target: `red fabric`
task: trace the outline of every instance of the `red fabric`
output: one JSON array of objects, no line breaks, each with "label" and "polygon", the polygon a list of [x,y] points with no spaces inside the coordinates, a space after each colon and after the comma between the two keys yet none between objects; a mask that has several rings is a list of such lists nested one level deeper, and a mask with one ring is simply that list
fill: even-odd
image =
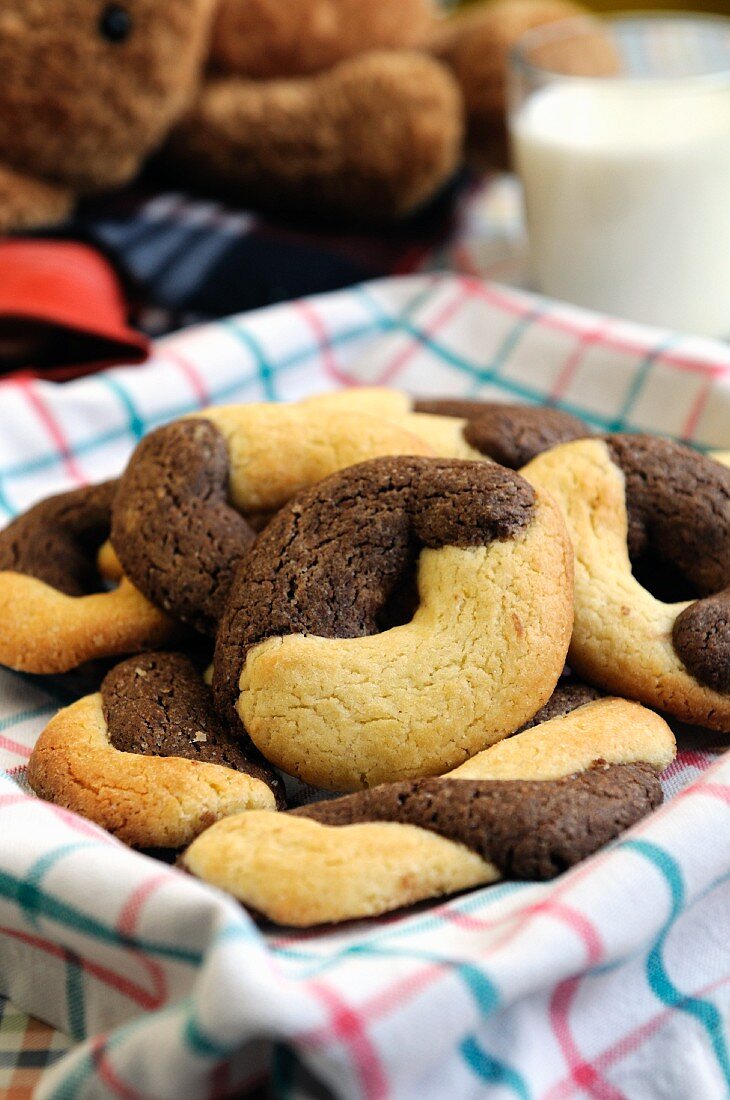
[{"label": "red fabric", "polygon": [[139,363],[149,356],[148,338],[127,326],[125,301],[115,271],[105,258],[88,246],[73,242],[30,239],[8,239],[0,242],[0,369],[16,369],[16,373],[37,374],[56,379],[71,377],[117,363]]}]

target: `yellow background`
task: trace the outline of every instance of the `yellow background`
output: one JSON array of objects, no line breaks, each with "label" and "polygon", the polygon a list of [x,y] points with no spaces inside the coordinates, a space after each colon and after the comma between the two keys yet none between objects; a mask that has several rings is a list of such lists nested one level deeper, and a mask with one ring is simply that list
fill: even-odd
[{"label": "yellow background", "polygon": [[624,10],[645,10],[700,11],[730,15],[730,4],[724,0],[704,0],[704,2],[693,2],[693,0],[664,0],[660,3],[653,3],[649,0],[620,0],[612,2],[608,0],[588,0],[588,6],[603,11],[614,12]]},{"label": "yellow background", "polygon": [[[622,11],[633,10],[696,11],[710,13],[718,13],[730,16],[730,0],[583,0],[586,5],[600,11],[615,13]],[[476,0],[461,0],[460,4],[447,4],[447,6],[465,6]]]}]

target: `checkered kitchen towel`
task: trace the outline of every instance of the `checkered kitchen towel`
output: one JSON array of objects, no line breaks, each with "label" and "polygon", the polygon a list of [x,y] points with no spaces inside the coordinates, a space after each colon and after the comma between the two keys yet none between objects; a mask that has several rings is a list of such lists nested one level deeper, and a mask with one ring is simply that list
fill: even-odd
[{"label": "checkered kitchen towel", "polygon": [[[23,769],[38,730],[74,687],[3,672],[0,687],[0,963],[1,988],[15,1003],[83,1041],[48,1071],[40,1098],[195,1098],[238,1095],[269,1073],[279,1096],[439,1100],[447,1095],[508,1100],[719,1098],[730,1094],[730,950],[727,933],[730,880],[730,760],[687,746],[664,778],[668,803],[630,834],[551,884],[504,883],[377,922],[306,933],[264,935],[232,899],[116,843],[95,826],[26,794]],[[0,383],[0,509],[6,517],[53,489],[117,473],[137,438],[156,424],[207,403],[292,398],[343,385],[384,382],[424,394],[462,394],[555,403],[606,429],[654,429],[707,446],[730,446],[730,350],[718,344],[648,331],[470,279],[420,277],[382,282],[190,330],[160,343],[149,366],[112,371],[59,388],[30,381]]]}]

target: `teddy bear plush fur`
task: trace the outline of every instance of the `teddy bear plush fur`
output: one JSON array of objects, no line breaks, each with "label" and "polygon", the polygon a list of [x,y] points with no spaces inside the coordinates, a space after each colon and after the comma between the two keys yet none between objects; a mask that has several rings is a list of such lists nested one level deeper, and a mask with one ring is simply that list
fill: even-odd
[{"label": "teddy bear plush fur", "polygon": [[392,0],[388,3],[370,0],[219,0],[211,44],[211,64],[221,72],[259,79],[306,75],[323,72],[344,60],[371,50],[418,49],[433,28],[434,14],[432,5],[421,0]]},{"label": "teddy bear plush fur", "polygon": [[70,211],[76,195],[118,186],[134,174],[145,156],[158,146],[195,98],[207,49],[215,0],[133,0],[128,14],[122,6],[95,0],[3,0],[0,12],[0,224],[5,230],[61,221]]},{"label": "teddy bear plush fur", "polygon": [[[3,0],[0,16],[0,229],[11,230],[63,221],[78,196],[119,186],[134,175],[155,150],[180,174],[233,193],[239,203],[273,206],[305,213],[383,220],[403,216],[429,199],[451,175],[462,157],[466,100],[481,109],[478,91],[482,77],[492,87],[494,69],[503,74],[505,50],[523,27],[575,10],[570,0],[499,0],[465,22],[441,23],[432,0],[109,0]],[[479,33],[480,48],[469,47]],[[519,16],[506,18],[521,4]]]},{"label": "teddy bear plush fur", "polygon": [[463,139],[463,115],[459,88],[447,69],[423,54],[394,51],[368,51],[311,76],[248,82],[236,76],[209,79],[195,105],[175,133],[166,152],[179,163],[187,178],[234,193],[240,202],[304,215],[308,213],[373,221],[399,217],[424,203],[453,173],[459,160]]},{"label": "teddy bear plush fur", "polygon": [[239,201],[302,213],[314,211],[368,220],[398,217],[421,205],[452,174],[464,152],[465,127],[476,163],[506,163],[505,73],[508,51],[527,29],[583,12],[572,0],[498,0],[474,5],[450,18],[439,18],[431,0],[220,0],[213,26],[210,76],[196,103],[170,143],[170,152],[199,183],[233,190]]}]

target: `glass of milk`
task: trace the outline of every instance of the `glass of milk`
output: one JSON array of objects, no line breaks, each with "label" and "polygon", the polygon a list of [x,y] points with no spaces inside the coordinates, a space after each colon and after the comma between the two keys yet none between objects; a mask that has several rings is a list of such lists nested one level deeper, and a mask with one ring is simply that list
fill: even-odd
[{"label": "glass of milk", "polygon": [[528,32],[512,53],[510,80],[510,136],[515,164],[523,183],[533,273],[540,288],[545,294],[631,320],[712,336],[730,336],[730,18],[681,15],[574,18]]}]

